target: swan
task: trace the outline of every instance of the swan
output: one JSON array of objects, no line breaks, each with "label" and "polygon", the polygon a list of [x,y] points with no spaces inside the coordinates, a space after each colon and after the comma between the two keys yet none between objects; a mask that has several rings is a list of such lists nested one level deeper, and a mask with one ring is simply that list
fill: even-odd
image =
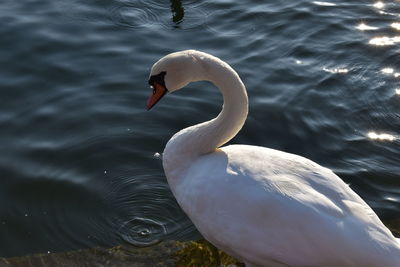
[{"label": "swan", "polygon": [[224,102],[222,110],[216,118],[184,129],[175,134],[168,142],[163,153],[163,168],[170,187],[178,203],[202,235],[214,245],[232,256],[244,262],[248,267],[263,266],[400,266],[400,243],[383,224],[371,208],[346,184],[330,170],[304,157],[264,147],[247,145],[230,145],[221,147],[238,133],[245,122],[248,112],[248,99],[245,87],[237,73],[226,63],[215,56],[195,50],[185,50],[167,55],[159,60],[152,67],[148,84],[153,90],[147,102],[147,109],[151,109],[167,92],[173,92],[195,81],[209,81],[219,88],[223,96]]}]

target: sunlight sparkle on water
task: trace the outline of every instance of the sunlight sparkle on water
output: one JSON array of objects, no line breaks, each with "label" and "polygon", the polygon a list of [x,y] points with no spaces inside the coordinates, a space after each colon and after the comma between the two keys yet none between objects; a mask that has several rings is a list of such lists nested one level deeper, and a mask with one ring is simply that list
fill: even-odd
[{"label": "sunlight sparkle on water", "polygon": [[369,26],[364,23],[360,23],[356,28],[359,30],[364,31],[371,30],[375,30],[379,28],[377,27]]},{"label": "sunlight sparkle on water", "polygon": [[391,27],[397,30],[400,30],[400,23],[399,22],[395,22],[391,24]]},{"label": "sunlight sparkle on water", "polygon": [[329,2],[317,1],[312,2],[317,5],[324,6],[336,6],[336,4],[334,3]]},{"label": "sunlight sparkle on water", "polygon": [[383,37],[376,37],[370,40],[369,43],[369,44],[379,46],[384,46],[393,45],[400,42],[400,36],[391,37],[385,36],[381,36]]},{"label": "sunlight sparkle on water", "polygon": [[376,8],[381,9],[384,7],[384,3],[380,1],[376,2],[373,6]]},{"label": "sunlight sparkle on water", "polygon": [[392,75],[396,78],[400,77],[400,73],[399,72],[395,72],[393,68],[390,68],[388,67],[383,69],[380,71],[384,74],[388,75]]},{"label": "sunlight sparkle on water", "polygon": [[379,134],[375,132],[369,132],[368,134],[368,138],[372,139],[370,140],[388,141],[394,141],[396,139],[393,135],[384,133],[381,133]]},{"label": "sunlight sparkle on water", "polygon": [[333,69],[325,68],[324,66],[323,70],[330,73],[347,73],[348,71],[348,69],[344,68],[331,68]]},{"label": "sunlight sparkle on water", "polygon": [[395,93],[398,95],[400,95],[400,88],[396,88],[398,89],[395,89]]},{"label": "sunlight sparkle on water", "polygon": [[393,74],[394,73],[394,69],[392,68],[385,68],[381,70],[382,73],[387,74]]},{"label": "sunlight sparkle on water", "polygon": [[399,201],[397,198],[393,197],[385,197],[385,200],[396,202],[400,202]]}]

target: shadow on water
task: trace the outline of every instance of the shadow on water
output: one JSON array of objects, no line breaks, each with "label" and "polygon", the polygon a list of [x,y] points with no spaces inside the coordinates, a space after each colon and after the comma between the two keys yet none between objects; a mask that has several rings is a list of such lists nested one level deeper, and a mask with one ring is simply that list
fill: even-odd
[{"label": "shadow on water", "polygon": [[174,28],[179,28],[179,25],[182,21],[184,17],[184,9],[180,0],[171,0],[171,5],[172,19],[175,24]]}]

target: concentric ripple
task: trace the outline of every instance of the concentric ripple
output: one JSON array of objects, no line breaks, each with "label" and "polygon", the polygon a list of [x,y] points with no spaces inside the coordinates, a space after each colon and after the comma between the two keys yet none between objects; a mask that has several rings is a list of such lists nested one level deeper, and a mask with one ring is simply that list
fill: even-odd
[{"label": "concentric ripple", "polygon": [[162,223],[152,219],[139,217],[136,217],[131,220],[124,223],[121,227],[119,231],[122,239],[132,245],[139,247],[144,247],[154,245],[162,241],[167,233],[167,229]]},{"label": "concentric ripple", "polygon": [[182,30],[188,30],[200,27],[206,24],[205,19],[207,15],[203,9],[199,7],[199,4],[188,2],[190,3],[184,2],[179,5],[173,3],[174,1],[169,2],[165,1],[161,2],[153,1],[140,1],[136,2],[126,2],[111,8],[111,20],[118,25],[135,28],[151,27],[155,25],[167,29],[178,28]]}]

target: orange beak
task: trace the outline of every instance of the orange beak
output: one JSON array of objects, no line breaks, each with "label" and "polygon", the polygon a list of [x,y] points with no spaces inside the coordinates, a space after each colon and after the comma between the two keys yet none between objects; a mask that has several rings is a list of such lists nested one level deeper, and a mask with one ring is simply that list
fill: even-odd
[{"label": "orange beak", "polygon": [[153,88],[153,92],[152,93],[148,99],[146,107],[147,107],[147,110],[150,110],[167,92],[167,88],[166,90],[165,86],[158,84],[160,83],[155,82],[150,86]]}]

